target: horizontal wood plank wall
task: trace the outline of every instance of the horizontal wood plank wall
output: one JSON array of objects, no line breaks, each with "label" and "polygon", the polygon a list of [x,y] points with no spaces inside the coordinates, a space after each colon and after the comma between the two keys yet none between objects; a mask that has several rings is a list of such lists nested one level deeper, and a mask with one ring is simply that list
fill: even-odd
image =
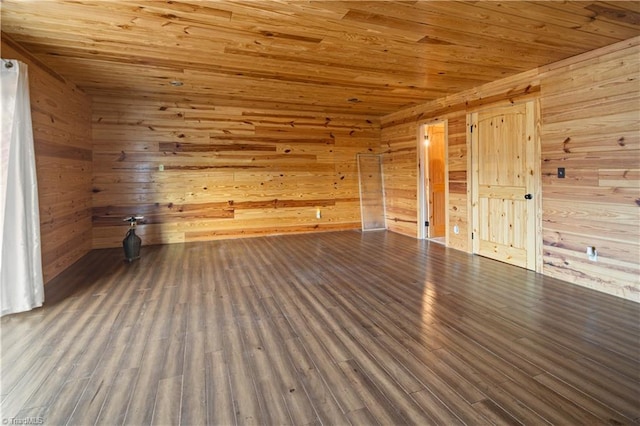
[{"label": "horizontal wood plank wall", "polygon": [[35,59],[3,33],[1,46],[3,59],[17,59],[27,64],[28,68],[39,197],[43,275],[46,283],[91,250],[91,178],[92,174],[91,129],[91,102],[90,98]]},{"label": "horizontal wood plank wall", "polygon": [[[557,64],[544,70],[541,95],[542,119],[542,154],[544,273],[548,275],[640,302],[640,52],[637,38],[631,47],[618,50],[606,50],[602,55],[583,55],[581,60]],[[587,246],[595,247],[598,255],[595,262],[590,260],[586,253]],[[556,176],[559,167],[565,168],[566,177],[562,180]]]},{"label": "horizontal wood plank wall", "polygon": [[360,216],[356,153],[378,151],[380,141],[380,121],[366,116],[328,115],[318,113],[217,106],[205,103],[95,97],[93,113],[94,160],[93,197],[93,248],[120,246],[126,228],[121,219],[131,214],[145,215],[145,222],[137,229],[145,244],[173,243],[257,235],[360,228]]},{"label": "horizontal wood plank wall", "polygon": [[[640,301],[640,232],[640,129],[638,80],[640,73],[638,62],[640,38],[635,38],[539,69],[481,86],[475,89],[395,113],[382,118],[381,144],[386,148],[384,167],[387,189],[387,223],[390,230],[412,236],[417,236],[417,169],[416,130],[420,123],[447,118],[449,125],[448,155],[449,161],[449,246],[470,253],[470,211],[468,205],[468,166],[466,114],[486,107],[536,98],[541,100],[541,116],[543,227],[543,273],[575,283],[632,300]],[[598,262],[588,261],[586,246],[594,246],[598,252]],[[567,176],[564,180],[556,178],[558,167],[565,167]],[[460,229],[458,236],[451,231],[456,224]]]},{"label": "horizontal wood plank wall", "polygon": [[386,225],[388,230],[415,237],[417,236],[417,178],[418,174],[417,159],[418,153],[416,140],[418,133],[417,124],[412,122],[401,126],[383,128],[381,132],[382,144],[384,150],[383,161],[383,171],[386,211]]}]

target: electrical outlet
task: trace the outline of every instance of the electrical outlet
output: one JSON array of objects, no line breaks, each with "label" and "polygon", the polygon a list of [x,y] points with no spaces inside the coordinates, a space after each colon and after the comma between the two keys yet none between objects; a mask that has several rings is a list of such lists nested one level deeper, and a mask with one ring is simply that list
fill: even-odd
[{"label": "electrical outlet", "polygon": [[557,177],[560,178],[565,178],[565,168],[563,167],[559,167],[557,170]]},{"label": "electrical outlet", "polygon": [[164,166],[165,165],[161,164],[158,166],[158,170],[160,171],[164,171]]},{"label": "electrical outlet", "polygon": [[597,252],[596,248],[592,246],[588,246],[586,252],[590,261],[597,261]]},{"label": "electrical outlet", "polygon": [[321,219],[322,216],[321,211],[319,208],[316,211],[316,217],[317,219]]}]

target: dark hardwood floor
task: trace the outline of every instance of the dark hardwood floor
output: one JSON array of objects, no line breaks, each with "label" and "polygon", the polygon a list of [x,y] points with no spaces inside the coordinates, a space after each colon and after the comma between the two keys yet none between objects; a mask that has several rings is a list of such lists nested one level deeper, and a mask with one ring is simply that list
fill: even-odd
[{"label": "dark hardwood floor", "polygon": [[47,285],[44,308],[2,318],[1,416],[5,421],[40,420],[46,425],[145,424],[187,425],[424,424],[630,424],[640,419],[640,305],[486,259],[391,233],[340,232],[144,247],[140,261],[124,263],[121,249],[95,250]]}]

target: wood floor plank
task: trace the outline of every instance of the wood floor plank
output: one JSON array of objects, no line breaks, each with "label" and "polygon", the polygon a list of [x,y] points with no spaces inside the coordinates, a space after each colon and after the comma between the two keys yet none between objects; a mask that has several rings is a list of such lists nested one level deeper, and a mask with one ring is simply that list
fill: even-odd
[{"label": "wood floor plank", "polygon": [[203,331],[195,331],[197,332],[188,333],[185,338],[184,363],[184,376],[182,392],[182,402],[180,418],[181,423],[188,425],[202,425],[207,423],[207,409],[206,386],[192,386],[191,383],[196,383],[202,380],[206,373],[206,365],[207,353],[205,352],[206,340],[206,333]]},{"label": "wood floor plank", "polygon": [[124,334],[114,335],[114,340],[110,341],[106,348],[103,349],[103,357],[90,376],[77,401],[76,406],[72,414],[68,420],[71,424],[91,424],[97,419],[110,389],[117,376],[113,371],[118,371],[127,348],[127,340],[128,336]]},{"label": "wood floor plank", "polygon": [[553,391],[558,394],[573,401],[581,407],[588,407],[588,410],[600,419],[602,419],[609,424],[623,424],[628,423],[629,419],[613,408],[606,405],[587,394],[582,392],[556,377],[550,374],[547,373],[534,377],[534,379]]},{"label": "wood floor plank", "polygon": [[[469,401],[465,400],[464,393],[458,392],[459,383],[447,381],[447,377],[438,375],[429,359],[435,359],[435,357],[429,357],[425,351],[421,355],[411,351],[407,351],[399,347],[394,352],[394,356],[397,357],[398,361],[409,367],[421,380],[425,388],[438,397],[458,418],[467,423],[483,423],[487,421],[474,410]],[[385,339],[383,336],[377,339]]]},{"label": "wood floor plank", "polygon": [[273,350],[264,339],[265,335],[261,331],[264,323],[268,321],[268,315],[259,300],[250,277],[243,271],[234,271],[235,282],[229,286],[234,315],[241,331],[242,345],[244,349],[245,369],[252,379],[255,389],[256,396],[264,416],[263,423],[268,424],[278,424],[285,425],[292,424],[283,396],[284,387],[280,381],[280,377],[274,369],[274,365],[269,359],[268,347]]},{"label": "wood floor plank", "polygon": [[511,374],[517,374],[516,368],[501,360],[485,348],[472,341],[467,340],[464,335],[460,335],[454,330],[447,327],[442,329],[446,336],[450,336],[451,340],[444,351],[435,352],[450,365],[459,367],[455,370],[468,380],[475,384],[481,391],[513,417],[523,424],[544,424],[548,422],[533,410],[502,389],[503,384],[508,382]]},{"label": "wood floor plank", "polygon": [[490,399],[484,399],[473,404],[474,408],[486,418],[496,425],[523,425],[493,401]]},{"label": "wood floor plank", "polygon": [[578,359],[578,362],[585,369],[590,372],[588,379],[590,383],[593,383],[600,388],[606,390],[599,399],[604,400],[612,407],[619,410],[634,419],[640,417],[640,406],[638,403],[640,400],[640,383],[637,377],[632,378],[621,374],[600,363],[595,362],[587,358]]},{"label": "wood floor plank", "polygon": [[107,395],[102,405],[95,423],[99,425],[104,424],[123,425],[127,412],[126,410],[130,402],[130,398],[139,372],[137,368],[132,368],[118,371],[111,385],[107,391]]},{"label": "wood floor plank", "polygon": [[30,411],[34,409],[27,409],[19,413],[16,417],[21,419],[28,418],[40,418],[44,421],[45,420],[51,424],[65,424],[71,416],[74,411],[77,402],[86,386],[89,379],[85,378],[67,381],[60,390],[59,395],[47,408],[45,412]]},{"label": "wood floor plank", "polygon": [[[149,272],[140,282],[130,283],[136,286],[136,291],[132,302],[127,306],[128,312],[119,329],[113,329],[114,333],[130,331],[130,335],[127,345],[127,350],[120,366],[120,369],[125,369],[140,368],[143,357],[147,348],[147,344],[154,329],[157,325],[155,318],[160,315],[162,298],[153,298],[149,297],[151,287],[160,280],[162,272],[160,268],[146,267]],[[159,261],[155,256],[151,256],[153,261]],[[151,254],[157,254],[158,250],[154,250]]]},{"label": "wood floor plank", "polygon": [[365,426],[382,425],[379,422],[368,409],[365,408],[352,411],[347,414],[347,418],[349,423],[354,426]]},{"label": "wood floor plank", "polygon": [[523,351],[530,353],[532,358],[543,356],[554,361],[539,362],[547,367],[547,371],[570,384],[580,389],[589,396],[608,405],[615,410],[622,412],[630,418],[634,418],[639,415],[637,402],[640,397],[640,384],[637,376],[622,376],[614,371],[608,371],[604,364],[599,364],[582,357],[577,357],[569,361],[564,355],[567,351],[550,344],[546,346],[524,339],[520,341]]},{"label": "wood floor plank", "polygon": [[209,352],[206,359],[205,382],[207,414],[207,424],[218,425],[233,425],[238,424],[236,410],[233,399],[233,391],[231,384],[230,374],[223,351],[221,350],[214,352]]},{"label": "wood floor plank", "polygon": [[150,424],[153,416],[158,383],[161,378],[162,372],[159,366],[163,365],[166,353],[170,343],[168,338],[151,340],[146,343],[145,350],[141,360],[137,378],[126,412],[125,422],[131,424]]},{"label": "wood floor plank", "polygon": [[371,380],[367,375],[364,368],[355,360],[348,360],[339,363],[340,368],[352,385],[353,389],[363,401],[370,414],[382,424],[406,424],[408,420],[402,413],[395,409],[394,405],[376,385]]},{"label": "wood floor plank", "polygon": [[[40,335],[39,339],[26,335],[24,341],[11,339],[14,343],[7,342],[3,339],[1,350],[2,360],[3,364],[12,366],[12,368],[3,369],[0,383],[3,405],[5,399],[19,383],[30,367],[38,362],[38,358],[52,355],[55,347],[49,340],[42,337],[54,335],[60,330],[52,327],[44,327],[35,333]],[[5,330],[11,330],[11,334],[19,335],[25,331],[22,327],[18,327],[14,328],[13,325],[20,316],[11,316],[12,321],[3,322],[2,329],[6,331],[1,333],[4,337],[10,334]],[[70,322],[75,315],[74,313],[64,312],[60,312],[57,323],[61,327]],[[37,344],[38,340],[42,341],[41,346]],[[16,347],[15,351],[10,350]]]},{"label": "wood floor plank", "polygon": [[[299,334],[299,340],[307,353],[314,361],[314,366],[313,371],[306,371],[307,376],[317,380],[308,382],[315,386],[322,386],[325,384],[329,388],[328,392],[333,396],[344,414],[354,410],[360,409],[365,407],[364,403],[358,395],[353,391],[346,378],[340,369],[338,363],[345,360],[337,360],[331,356],[317,338],[314,333],[319,329],[312,329],[309,331],[301,331]],[[324,394],[319,389],[317,393]]]},{"label": "wood floor plank", "polygon": [[158,381],[153,415],[151,421],[151,425],[175,425],[180,424],[180,420],[182,395],[183,376],[175,376],[167,378]]},{"label": "wood floor plank", "polygon": [[[110,328],[117,315],[118,311],[113,309],[100,314],[99,306],[103,303],[91,303],[87,308],[87,319],[84,323],[76,321],[68,325],[67,329],[61,331],[62,337],[59,342],[61,347],[66,347],[68,343],[74,341],[76,345],[70,345],[70,349],[66,351],[57,350],[52,352],[51,359],[55,359],[56,365],[41,384],[39,389],[23,401],[23,408],[31,408],[51,405],[58,394],[60,387],[70,380],[88,377],[96,367],[110,339]],[[112,286],[114,279],[110,279],[106,284]],[[92,292],[92,300],[96,300],[95,293]],[[39,391],[40,388],[48,390],[45,392]]]},{"label": "wood floor plank", "polygon": [[[345,415],[338,403],[334,394],[329,387],[330,385],[323,380],[319,372],[315,367],[310,354],[308,354],[302,341],[297,338],[291,338],[284,342],[286,350],[290,357],[292,364],[303,387],[310,400],[315,414],[322,424],[340,424],[345,422]],[[351,413],[361,409],[350,410]]]},{"label": "wood floor plank", "polygon": [[[566,326],[558,323],[557,318],[566,318],[560,311],[553,317],[542,311],[538,311],[537,318],[532,318],[531,323],[544,325],[529,331],[530,336],[536,336],[539,341],[544,335],[548,340],[543,344],[558,347],[565,347],[560,352],[569,352],[580,357],[587,357],[607,363],[614,360],[611,364],[616,370],[625,372],[640,371],[640,360],[632,347],[639,345],[640,339],[634,340],[625,335],[616,338],[605,333],[601,338],[597,337],[590,330],[585,330],[583,322],[578,320],[573,326]],[[519,313],[507,313],[503,311],[503,318],[519,323],[523,320]],[[526,322],[519,325],[526,327],[528,323]],[[549,334],[552,329],[555,333]],[[587,314],[587,319],[592,314]],[[582,336],[577,338],[574,336]]]},{"label": "wood floor plank", "polygon": [[263,347],[258,349],[260,354],[265,356],[264,365],[260,370],[262,374],[261,380],[261,386],[265,392],[280,391],[275,395],[283,400],[292,424],[311,424],[317,421],[317,416],[301,382],[295,373],[290,355],[285,350],[285,342],[275,331],[278,326],[267,319],[257,322],[256,325],[261,336]]},{"label": "wood floor plank", "polygon": [[464,424],[460,418],[454,414],[454,412],[430,390],[424,389],[417,392],[412,393],[411,396],[424,411],[429,423],[447,425],[462,425]]},{"label": "wood floor plank", "polygon": [[[33,364],[24,366],[18,364],[15,368],[23,368],[25,372],[19,381],[7,396],[3,398],[0,408],[0,410],[6,418],[10,418],[15,417],[21,410],[35,407],[24,406],[24,403],[37,392],[50,374],[54,371],[57,360],[50,356],[37,358]],[[47,390],[48,397],[53,398],[58,391],[58,387],[64,383],[56,383],[56,388]],[[3,370],[7,364],[2,363]]]},{"label": "wood floor plank", "polygon": [[387,341],[383,338],[387,336],[372,336],[365,332],[360,327],[352,327],[346,330],[345,338],[350,339],[359,344],[366,353],[369,359],[386,371],[389,376],[393,378],[404,391],[409,394],[416,391],[423,389],[423,385],[415,376],[415,375],[393,356],[391,352],[387,350]]},{"label": "wood floor plank", "polygon": [[261,407],[254,380],[248,367],[252,353],[244,346],[242,335],[245,330],[242,329],[242,324],[234,314],[232,306],[229,306],[227,310],[227,316],[232,315],[236,318],[235,324],[230,326],[225,327],[223,338],[224,343],[223,348],[224,357],[228,367],[233,399],[233,403],[238,423],[243,424],[265,424],[267,419]]},{"label": "wood floor plank", "polygon": [[[273,269],[271,262],[267,262],[260,270],[261,273],[252,275],[254,283],[270,288],[262,294],[269,295],[279,295],[276,302],[275,297],[267,297],[262,299],[276,329],[270,331],[272,337],[262,339],[267,345],[279,340],[287,350],[288,359],[307,398],[302,398],[301,392],[290,392],[291,403],[289,405],[291,414],[295,424],[311,424],[319,421],[323,423],[336,424],[344,423],[346,419],[343,412],[338,405],[334,396],[313,364],[309,362],[309,357],[302,341],[296,337],[307,332],[295,332],[292,323],[302,324],[303,318],[297,314],[297,306],[293,299],[297,294],[278,284],[283,280],[282,275],[277,271]],[[265,253],[271,252],[268,247],[264,247],[260,252]],[[284,361],[279,358],[273,362],[279,364]],[[305,419],[314,419],[307,423],[301,416]],[[291,376],[288,380],[295,381]],[[306,404],[308,397],[310,405]],[[284,282],[288,286],[290,282]]]},{"label": "wood floor plank", "polygon": [[293,425],[284,397],[285,388],[281,382],[279,377],[272,367],[269,357],[264,348],[260,347],[249,351],[249,355],[251,359],[252,374],[260,404],[263,409],[264,417],[264,424],[268,424]]},{"label": "wood floor plank", "polygon": [[550,389],[540,384],[535,385],[533,380],[521,378],[518,382],[510,380],[502,384],[501,388],[516,398],[553,424],[594,424],[599,421],[592,413],[585,411],[571,401],[554,392]]},{"label": "wood floor plank", "polygon": [[629,424],[640,419],[640,305],[497,262],[388,232],[345,231],[144,247],[140,260],[124,263],[120,249],[94,250],[46,286],[46,305],[31,312],[1,318],[0,406],[3,416],[42,417],[46,424],[293,424],[297,425],[332,424]]},{"label": "wood floor plank", "polygon": [[[398,390],[397,382],[398,378],[394,376],[393,379],[386,373],[384,368],[380,368],[359,345],[353,343],[360,342],[362,337],[360,333],[355,333],[358,335],[351,338],[343,338],[344,344],[350,346],[349,351],[362,362],[370,367],[366,369],[372,372],[379,385],[386,390],[386,394],[391,395],[393,404],[402,408],[402,412],[408,416],[405,421],[415,422],[417,417],[424,417],[426,413],[416,411],[415,402],[409,398],[402,398],[403,392]],[[325,286],[308,286],[309,291],[315,294],[316,298],[320,300],[323,306],[331,306],[336,308],[340,305],[338,299],[331,299],[328,295],[324,295],[320,293]],[[465,407],[464,412],[466,412],[465,416],[468,420],[472,419],[477,422],[485,421],[469,407]],[[347,313],[350,311],[343,308],[346,316],[340,321],[336,321],[336,323],[354,323],[358,324],[358,318],[348,318]],[[344,329],[338,326],[334,326],[336,334],[344,335]],[[395,360],[389,358],[385,359],[392,362],[385,364],[386,368],[395,364]],[[376,349],[376,345],[370,346],[372,352],[381,353],[381,351]],[[404,372],[404,368],[394,369],[395,372]],[[349,330],[359,330],[360,327],[350,327]],[[375,415],[375,410],[369,406],[369,411]],[[379,405],[384,406],[384,400],[380,400]],[[431,381],[437,381],[434,376]]]}]

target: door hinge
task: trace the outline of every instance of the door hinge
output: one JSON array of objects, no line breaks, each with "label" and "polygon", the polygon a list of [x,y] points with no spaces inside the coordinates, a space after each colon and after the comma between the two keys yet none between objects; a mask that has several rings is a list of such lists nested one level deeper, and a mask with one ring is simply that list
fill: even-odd
[{"label": "door hinge", "polygon": [[471,238],[473,241],[474,237],[474,233],[471,234]]},{"label": "door hinge", "polygon": [[429,221],[425,221],[425,225],[423,226],[428,227],[429,225]]},{"label": "door hinge", "polygon": [[470,125],[470,133],[473,133],[473,125]]}]

